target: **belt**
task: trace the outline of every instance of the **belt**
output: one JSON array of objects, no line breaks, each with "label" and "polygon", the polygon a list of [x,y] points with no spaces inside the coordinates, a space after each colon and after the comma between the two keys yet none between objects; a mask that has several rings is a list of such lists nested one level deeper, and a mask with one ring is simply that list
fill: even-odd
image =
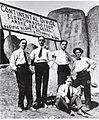
[{"label": "belt", "polygon": [[83,71],[77,72],[78,76],[80,74],[89,73],[85,70]]},{"label": "belt", "polygon": [[47,64],[47,62],[35,62],[34,65],[37,64]]},{"label": "belt", "polygon": [[30,66],[26,63],[24,64],[20,64],[16,65],[18,68],[23,67],[28,67]]}]

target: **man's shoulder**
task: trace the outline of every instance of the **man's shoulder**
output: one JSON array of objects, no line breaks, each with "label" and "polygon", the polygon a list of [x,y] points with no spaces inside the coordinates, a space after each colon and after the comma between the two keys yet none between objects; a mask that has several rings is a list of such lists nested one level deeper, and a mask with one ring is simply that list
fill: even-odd
[{"label": "man's shoulder", "polygon": [[20,49],[18,49],[14,51],[13,50],[12,54],[16,54],[20,52]]},{"label": "man's shoulder", "polygon": [[60,84],[60,88],[64,88],[68,86],[66,84],[62,84],[61,86]]}]

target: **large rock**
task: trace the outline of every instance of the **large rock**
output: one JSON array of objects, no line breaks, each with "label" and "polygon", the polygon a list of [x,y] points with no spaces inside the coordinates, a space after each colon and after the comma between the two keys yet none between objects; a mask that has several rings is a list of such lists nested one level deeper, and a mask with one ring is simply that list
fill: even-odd
[{"label": "large rock", "polygon": [[26,55],[29,56],[32,51],[33,50],[37,48],[37,46],[32,43],[28,43],[30,44],[27,44],[27,46],[25,50],[26,51]]},{"label": "large rock", "polygon": [[[69,8],[63,8],[59,9],[52,11],[48,14],[48,17],[54,19],[58,21],[59,28],[61,36],[61,38],[68,41],[69,43],[67,48],[67,52],[68,50],[70,54],[73,54],[72,51],[75,47],[79,47],[83,48],[85,52],[84,51],[84,56],[87,56],[87,50],[88,46],[87,41],[88,40],[87,37],[86,26],[85,19],[85,15],[83,11],[81,10]],[[52,42],[48,41],[49,47],[52,51],[56,49],[55,48],[54,42],[50,41]],[[57,43],[58,48],[59,50],[60,45],[61,44]]]},{"label": "large rock", "polygon": [[9,60],[13,51],[19,48],[19,43],[20,41],[16,36],[12,35],[11,36],[7,36],[5,39],[4,46],[4,51],[8,59]]},{"label": "large rock", "polygon": [[[4,46],[4,51],[8,59],[9,61],[11,56],[11,55],[13,51],[17,50],[19,48],[20,38],[19,40],[16,36],[12,35],[11,36],[7,36],[5,39]],[[27,43],[26,52],[27,56],[29,56],[29,55],[33,49],[37,48],[38,47],[33,44],[34,43],[29,43],[28,45]]]},{"label": "large rock", "polygon": [[99,87],[99,6],[97,6],[93,8],[88,12],[87,19],[88,30],[89,44],[89,52],[90,50],[89,54],[90,58],[91,58],[97,61],[97,65],[96,70],[93,72],[92,77],[93,75],[93,80],[92,78],[93,82],[94,82],[98,83],[98,87]]}]

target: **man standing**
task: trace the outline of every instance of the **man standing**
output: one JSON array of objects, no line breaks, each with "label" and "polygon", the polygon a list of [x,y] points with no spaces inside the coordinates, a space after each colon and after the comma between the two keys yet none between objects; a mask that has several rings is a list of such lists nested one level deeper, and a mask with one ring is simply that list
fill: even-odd
[{"label": "man standing", "polygon": [[74,81],[73,86],[76,87],[80,85],[83,85],[84,87],[84,92],[85,100],[86,110],[90,110],[91,95],[91,89],[90,87],[91,83],[91,79],[90,72],[92,69],[93,71],[96,66],[96,62],[95,61],[91,59],[86,57],[82,57],[83,49],[79,48],[75,48],[73,51],[73,52],[76,56],[76,60],[75,60],[73,65],[74,67],[74,73],[78,74],[76,75],[76,79]]},{"label": "man standing", "polygon": [[[41,106],[44,107],[46,105],[47,95],[48,82],[49,76],[49,67],[48,63],[49,59],[49,53],[50,55],[49,49],[48,51],[45,47],[44,49],[45,40],[43,36],[40,36],[38,39],[38,40],[40,47],[39,47],[31,52],[30,56],[31,62],[35,70],[35,75],[36,91],[36,103],[34,104],[34,108],[37,109],[41,107]],[[42,96],[41,93],[41,84],[43,83]]]},{"label": "man standing", "polygon": [[72,87],[72,77],[68,76],[67,75],[67,80],[65,80],[65,84],[61,85],[60,86],[58,89],[58,91],[55,104],[58,109],[63,110],[68,113],[72,116],[74,116],[75,115],[73,111],[73,105],[76,104],[77,105],[76,109],[77,107],[77,113],[81,115],[85,116],[84,112],[82,110],[81,95],[79,91],[79,89]]},{"label": "man standing", "polygon": [[52,58],[56,61],[55,62],[58,66],[57,75],[58,73],[58,87],[62,84],[64,83],[67,78],[67,76],[70,76],[71,72],[70,66],[69,65],[72,61],[72,59],[69,54],[69,52],[68,54],[66,50],[68,42],[64,40],[62,40],[61,43],[61,49],[53,52],[52,54]]},{"label": "man standing", "polygon": [[25,51],[26,45],[27,47],[27,43],[26,39],[21,39],[20,42],[19,47],[20,45],[20,48],[12,53],[11,57],[10,62],[11,69],[15,71],[16,75],[17,82],[19,90],[19,94],[18,107],[18,111],[21,112],[23,111],[24,107],[24,99],[26,95],[27,103],[26,109],[29,109],[32,105],[33,101],[32,92],[32,74],[29,68],[29,67]]}]

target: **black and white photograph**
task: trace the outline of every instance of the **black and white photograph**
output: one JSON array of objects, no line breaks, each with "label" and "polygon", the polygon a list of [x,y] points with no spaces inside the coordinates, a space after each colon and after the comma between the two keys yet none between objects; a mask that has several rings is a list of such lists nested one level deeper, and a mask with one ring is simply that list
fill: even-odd
[{"label": "black and white photograph", "polygon": [[99,119],[99,1],[97,0],[84,1],[78,0],[69,0],[59,1],[35,0],[28,1],[24,0],[0,0],[0,119],[87,119]]}]

